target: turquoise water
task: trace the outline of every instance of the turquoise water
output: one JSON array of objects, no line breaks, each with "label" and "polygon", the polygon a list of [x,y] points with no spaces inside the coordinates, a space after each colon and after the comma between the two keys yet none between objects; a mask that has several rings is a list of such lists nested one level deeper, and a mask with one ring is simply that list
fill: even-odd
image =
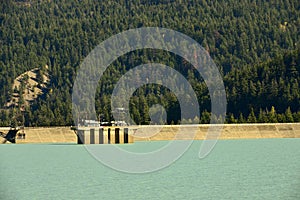
[{"label": "turquoise water", "polygon": [[[281,199],[300,199],[300,139],[259,139],[255,140],[220,140],[209,156],[201,160],[197,157],[201,141],[195,141],[187,152],[178,160],[168,167],[160,171],[146,174],[127,174],[113,170],[103,165],[89,154],[83,145],[0,145],[1,160],[0,165],[0,199],[31,199],[154,199]],[[154,149],[167,143],[166,141],[149,143],[140,142],[124,147],[136,151],[148,149]]]}]

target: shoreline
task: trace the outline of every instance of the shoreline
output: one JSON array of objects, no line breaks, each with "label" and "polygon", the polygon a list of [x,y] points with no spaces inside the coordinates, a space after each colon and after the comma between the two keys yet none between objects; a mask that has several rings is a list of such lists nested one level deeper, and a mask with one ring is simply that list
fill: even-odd
[{"label": "shoreline", "polygon": [[[226,139],[256,139],[279,138],[300,138],[300,123],[264,123],[248,124],[209,124],[175,125],[151,125],[129,126],[130,132],[134,137],[134,141],[150,141],[175,140],[194,140],[217,139],[223,140]],[[16,144],[37,143],[77,143],[77,136],[74,130],[71,130],[71,127],[67,127],[25,127],[25,132],[26,136],[25,139],[16,139]],[[216,134],[210,133],[207,138],[207,130],[217,130],[221,128],[219,137],[217,132]]]}]

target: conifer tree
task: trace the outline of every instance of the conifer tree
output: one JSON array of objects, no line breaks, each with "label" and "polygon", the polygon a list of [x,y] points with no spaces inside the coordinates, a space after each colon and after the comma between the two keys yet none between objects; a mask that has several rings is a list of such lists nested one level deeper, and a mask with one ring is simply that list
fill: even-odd
[{"label": "conifer tree", "polygon": [[250,123],[256,123],[257,121],[254,111],[254,110],[252,107],[249,116],[248,114],[247,122]]},{"label": "conifer tree", "polygon": [[285,116],[286,122],[294,122],[293,116],[291,111],[290,108],[291,107],[288,107],[285,112]]}]

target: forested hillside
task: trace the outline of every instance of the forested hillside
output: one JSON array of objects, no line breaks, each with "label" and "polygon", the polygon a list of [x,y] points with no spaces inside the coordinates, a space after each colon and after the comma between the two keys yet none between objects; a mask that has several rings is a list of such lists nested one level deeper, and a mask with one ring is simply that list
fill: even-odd
[{"label": "forested hillside", "polygon": [[[214,60],[223,75],[228,99],[228,123],[239,122],[289,122],[300,121],[300,4],[298,0],[276,0],[272,1],[254,0],[241,1],[235,0],[208,1],[204,0],[133,0],[129,1],[95,0],[84,1],[78,0],[19,0],[2,0],[0,6],[0,126],[10,124],[14,121],[18,121],[21,115],[20,106],[7,108],[6,103],[10,101],[15,88],[11,88],[15,78],[26,71],[47,66],[51,79],[48,85],[48,93],[42,95],[29,105],[25,107],[25,125],[30,126],[73,125],[71,97],[72,87],[80,64],[93,48],[109,37],[113,35],[129,29],[141,27],[162,27],[172,29],[186,34],[203,46]],[[210,101],[207,88],[201,77],[195,75],[191,66],[180,57],[161,51],[142,50],[129,53],[116,60],[108,69],[101,80],[97,89],[96,110],[108,120],[112,120],[110,108],[110,98],[114,85],[125,72],[138,65],[155,61],[173,67],[184,75],[192,85],[196,92],[201,108],[201,123],[209,123]],[[168,123],[177,123],[180,117],[178,113],[179,105],[172,92],[162,86],[154,85],[147,85],[137,90],[130,103],[130,112],[137,124],[149,124],[148,110],[151,105],[159,103],[166,108],[168,115]],[[194,119],[185,119],[192,123]]]}]

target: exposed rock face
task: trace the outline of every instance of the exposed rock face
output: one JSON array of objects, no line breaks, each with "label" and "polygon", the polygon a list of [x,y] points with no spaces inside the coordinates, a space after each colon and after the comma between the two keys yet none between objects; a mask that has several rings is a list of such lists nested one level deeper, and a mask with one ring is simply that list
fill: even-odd
[{"label": "exposed rock face", "polygon": [[6,103],[5,107],[8,108],[13,107],[17,107],[23,105],[27,106],[30,105],[30,102],[34,101],[38,96],[43,94],[48,91],[48,87],[47,87],[50,80],[48,72],[48,67],[47,65],[42,68],[43,69],[36,68],[26,72],[17,77],[14,81],[14,83],[12,87],[13,91],[9,101]]}]

